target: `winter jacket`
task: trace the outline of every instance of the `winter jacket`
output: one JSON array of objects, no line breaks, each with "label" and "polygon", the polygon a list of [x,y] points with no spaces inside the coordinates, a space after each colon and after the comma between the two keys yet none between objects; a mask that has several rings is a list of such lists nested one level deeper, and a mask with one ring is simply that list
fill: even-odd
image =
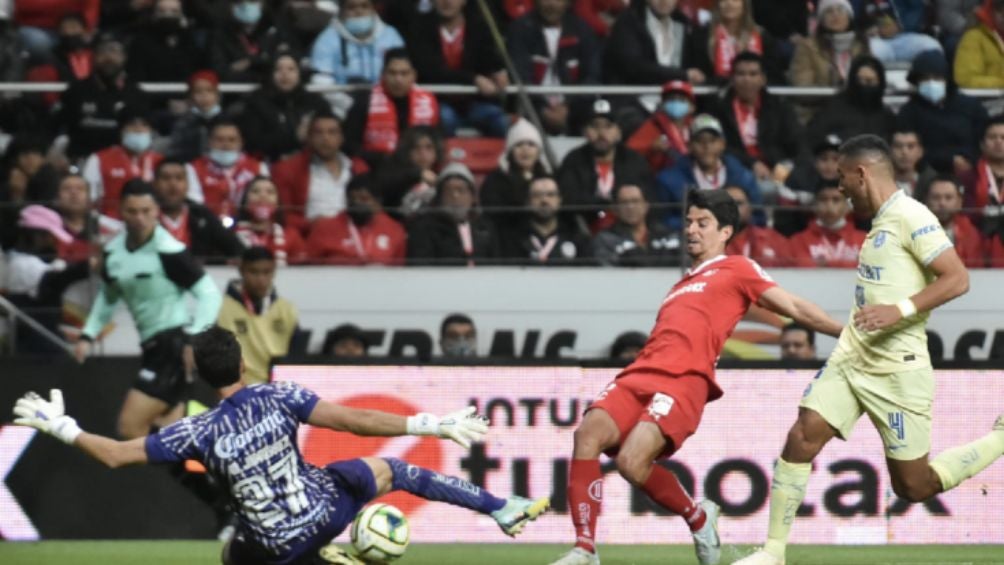
[{"label": "winter jacket", "polygon": [[[376,213],[368,224],[359,226],[353,223],[345,211],[334,217],[319,219],[312,225],[309,238],[306,243],[306,252],[311,262],[317,263],[347,265],[379,264],[388,265],[402,265],[405,259],[407,234],[401,225],[384,212]],[[355,237],[350,224],[355,228]]]},{"label": "winter jacket", "polygon": [[303,121],[311,115],[319,112],[330,111],[330,106],[324,98],[316,93],[306,91],[302,86],[288,93],[283,93],[271,86],[264,86],[249,96],[239,117],[240,129],[243,135],[245,151],[272,161],[296,152],[301,149],[302,144],[298,136],[298,131]]},{"label": "winter jacket", "polygon": [[417,17],[408,31],[408,45],[418,77],[418,82],[430,84],[453,84],[472,85],[476,75],[489,76],[505,68],[486,25],[477,17],[467,17],[464,24],[463,51],[460,68],[454,69],[447,67],[443,54],[440,38],[440,23],[437,14],[433,13]]},{"label": "winter jacket", "polygon": [[[295,38],[284,26],[270,21],[266,14],[250,34],[245,33],[244,28],[232,19],[213,32],[209,41],[209,64],[223,82],[261,83],[271,75],[272,63],[279,55],[290,54],[296,58],[300,57],[300,47]],[[232,63],[248,58],[252,63],[245,70],[237,71],[231,68]]]},{"label": "winter jacket", "polygon": [[597,234],[592,240],[592,250],[595,260],[604,266],[628,266],[632,267],[651,266],[672,266],[680,264],[680,252],[681,242],[678,234],[673,233],[661,224],[651,222],[648,226],[648,241],[645,247],[640,246],[633,238],[630,227],[619,223]]},{"label": "winter jacket", "polygon": [[116,144],[120,141],[120,128],[118,122],[118,115],[122,108],[128,107],[142,113],[148,111],[148,98],[133,81],[126,79],[124,83],[108,86],[104,80],[93,74],[88,79],[71,83],[60,99],[60,107],[56,122],[65,125],[70,142],[67,148],[67,155],[72,159],[83,157],[106,147]]},{"label": "winter jacket", "polygon": [[[792,86],[841,86],[845,81],[845,77],[841,76],[838,68],[834,61],[834,55],[831,49],[822,45],[822,40],[814,37],[801,42],[796,45],[789,70],[789,78]],[[869,52],[867,44],[856,37],[851,47],[851,58]]]},{"label": "winter jacket", "polygon": [[681,65],[677,67],[669,67],[660,65],[657,58],[656,45],[646,25],[647,2],[635,0],[630,7],[619,15],[612,29],[606,44],[603,62],[603,71],[604,81],[608,84],[631,84],[660,85],[671,80],[687,80],[686,69],[695,66],[695,57],[691,26],[686,18],[678,12],[674,12],[670,18],[680,25],[676,28],[683,31]]},{"label": "winter jacket", "polygon": [[416,218],[408,227],[408,246],[407,253],[408,263],[414,265],[445,266],[461,266],[471,264],[483,264],[499,257],[500,253],[499,239],[495,228],[489,221],[479,218],[470,221],[473,252],[468,256],[464,249],[457,223],[452,217],[438,211],[431,211]]},{"label": "winter jacket", "polygon": [[318,36],[313,45],[310,57],[310,65],[318,74],[313,77],[313,81],[324,84],[374,84],[379,81],[382,70],[384,55],[388,50],[405,46],[404,42],[397,30],[377,18],[373,32],[368,38],[362,40],[349,33],[338,18],[333,18],[330,26]]},{"label": "winter jacket", "polygon": [[950,173],[953,169],[953,157],[957,155],[965,157],[973,165],[979,156],[979,146],[988,117],[986,110],[978,100],[958,92],[954,85],[949,85],[948,94],[941,105],[934,105],[916,94],[912,95],[907,103],[901,108],[897,117],[899,127],[918,132],[925,149],[925,158],[937,171]]},{"label": "winter jacket", "polygon": [[191,254],[207,263],[223,263],[227,260],[238,258],[244,250],[244,246],[233,232],[225,228],[218,217],[205,206],[188,200],[187,204],[189,216],[188,224],[189,236],[189,250]]},{"label": "winter jacket", "polygon": [[505,263],[529,266],[565,266],[589,264],[592,252],[590,240],[565,223],[559,223],[558,229],[547,237],[543,237],[534,230],[528,221],[524,221],[520,226],[503,232],[502,247],[502,256],[506,259]]},{"label": "winter jacket", "polygon": [[952,220],[952,230],[948,233],[962,262],[969,268],[984,268],[987,264],[987,243],[979,229],[975,226],[968,216],[958,213]]},{"label": "winter jacket", "polygon": [[195,71],[205,67],[202,51],[197,47],[193,33],[189,28],[168,33],[153,25],[149,25],[138,34],[130,45],[127,63],[127,71],[131,79],[138,82],[186,82]]},{"label": "winter jacket", "polygon": [[[279,192],[279,200],[286,208],[285,225],[306,233],[309,223],[306,218],[310,187],[310,172],[313,155],[308,149],[277,162],[272,166],[272,177],[275,182]],[[341,156],[342,166],[349,168],[352,176],[362,174],[370,170],[362,159],[351,159],[343,154]]]},{"label": "winter jacket", "polygon": [[[557,177],[564,207],[573,206],[594,206],[593,210],[576,212],[590,224],[599,214],[602,208],[610,204],[610,199],[602,197],[598,194],[598,178],[595,158],[591,147],[587,143],[569,152],[562,161]],[[652,180],[647,161],[640,154],[622,145],[616,148],[613,165],[613,185],[611,189],[611,196],[614,188],[620,185],[633,184],[640,186],[647,193],[651,194]]]},{"label": "winter jacket", "polygon": [[954,74],[955,81],[963,88],[984,89],[997,89],[1004,88],[1004,41],[1001,34],[985,23],[981,24],[965,32],[958,46],[955,57]]},{"label": "winter jacket", "polygon": [[[680,229],[682,225],[683,207],[687,191],[698,188],[694,171],[694,163],[690,156],[681,156],[672,167],[664,170],[656,176],[656,196],[659,203],[667,206],[659,215],[665,225],[673,229]],[[729,186],[738,186],[744,190],[752,206],[757,207],[763,203],[759,188],[753,173],[742,165],[738,158],[725,153],[722,158],[726,173],[725,182],[721,188]],[[755,223],[763,225],[764,219],[762,209],[754,213]]]}]

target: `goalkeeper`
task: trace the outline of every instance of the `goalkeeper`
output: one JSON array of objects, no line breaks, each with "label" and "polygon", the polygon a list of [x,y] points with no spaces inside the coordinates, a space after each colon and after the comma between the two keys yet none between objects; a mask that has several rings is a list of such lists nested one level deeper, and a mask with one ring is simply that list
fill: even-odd
[{"label": "goalkeeper", "polygon": [[466,448],[486,435],[488,423],[470,407],[439,418],[429,413],[405,417],[377,411],[354,409],[321,401],[316,394],[293,383],[270,383],[245,387],[240,347],[233,334],[216,326],[194,337],[194,358],[199,375],[218,390],[223,400],[214,410],[179,420],[150,436],[120,442],[82,431],[72,417],[65,415],[61,391],[53,390],[48,401],[31,392],[19,399],[15,406],[16,424],[34,427],[78,448],[109,467],[146,463],[166,463],[192,459],[202,461],[211,475],[226,486],[240,520],[237,535],[223,549],[224,564],[277,564],[314,563],[320,549],[346,528],[366,503],[393,490],[402,490],[430,500],[450,503],[493,516],[505,534],[513,536],[548,508],[549,499],[499,498],[467,481],[411,465],[395,458],[365,458],[337,462],[320,469],[304,461],[296,445],[297,429],[303,423],[366,436],[432,435],[452,440]]}]

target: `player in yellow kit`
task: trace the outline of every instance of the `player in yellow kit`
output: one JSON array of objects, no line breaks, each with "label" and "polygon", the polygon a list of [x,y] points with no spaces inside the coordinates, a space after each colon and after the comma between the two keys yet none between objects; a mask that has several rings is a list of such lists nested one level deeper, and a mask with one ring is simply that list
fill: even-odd
[{"label": "player in yellow kit", "polygon": [[915,503],[952,488],[982,470],[1004,454],[1004,415],[997,419],[990,433],[968,444],[946,450],[928,462],[934,382],[924,329],[931,310],[967,292],[969,283],[968,274],[936,217],[923,205],[896,188],[889,146],[878,136],[864,135],[850,139],[840,148],[840,189],[852,199],[855,210],[873,216],[872,228],[861,248],[851,318],[829,359],[806,390],[797,417],[775,468],[771,495],[768,538],[763,548],[735,565],[783,565],[787,540],[796,511],[803,499],[813,459],[834,436],[847,440],[857,420],[866,413],[881,435],[894,491],[898,496]]}]

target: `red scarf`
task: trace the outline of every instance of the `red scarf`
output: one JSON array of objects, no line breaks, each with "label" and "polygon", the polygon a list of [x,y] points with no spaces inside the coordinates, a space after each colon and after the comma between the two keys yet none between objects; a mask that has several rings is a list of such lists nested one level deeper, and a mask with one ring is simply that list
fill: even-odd
[{"label": "red scarf", "polygon": [[162,226],[174,238],[187,246],[190,246],[190,233],[188,228],[189,218],[189,211],[186,205],[177,220],[174,220],[165,214],[161,214],[160,222]]},{"label": "red scarf", "polygon": [[284,229],[282,225],[277,223],[273,223],[270,229],[260,233],[255,231],[250,222],[242,221],[237,224],[235,230],[235,234],[247,248],[258,246],[264,247],[272,251],[279,266],[284,266],[288,264],[288,247]]},{"label": "red scarf", "polygon": [[452,34],[442,26],[439,31],[441,49],[446,67],[452,70],[457,70],[461,69],[464,50],[464,44],[466,28],[466,24],[463,24]]},{"label": "red scarf", "polygon": [[656,124],[659,128],[666,136],[672,150],[681,155],[685,155],[689,154],[688,142],[689,140],[689,130],[685,129],[681,130],[667,115],[661,112],[656,112],[654,116]]},{"label": "red scarf", "polygon": [[750,35],[745,45],[740,45],[738,39],[730,35],[723,25],[719,24],[715,27],[714,54],[714,71],[717,76],[725,78],[731,76],[732,62],[735,56],[744,51],[749,51],[759,54],[763,54],[761,34],[754,30]]},{"label": "red scarf", "polygon": [[[382,84],[377,84],[372,91],[364,137],[363,147],[365,151],[388,154],[396,148],[399,137],[397,110],[392,100],[386,95]],[[439,110],[435,95],[413,86],[409,93],[409,126],[424,125],[438,125]]]},{"label": "red scarf", "polygon": [[760,101],[751,107],[741,102],[738,97],[734,97],[732,103],[733,109],[741,140],[750,156],[757,159],[761,158],[761,152],[758,146],[758,117],[760,109]]}]

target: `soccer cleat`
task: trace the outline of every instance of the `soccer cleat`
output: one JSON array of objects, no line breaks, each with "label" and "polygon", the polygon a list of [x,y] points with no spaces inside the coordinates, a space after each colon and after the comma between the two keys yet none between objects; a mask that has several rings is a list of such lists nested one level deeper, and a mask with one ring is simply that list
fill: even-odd
[{"label": "soccer cleat", "polygon": [[329,565],[366,565],[366,562],[353,555],[336,545],[332,544],[320,548],[319,552],[320,562]]},{"label": "soccer cleat", "polygon": [[721,544],[717,526],[720,510],[719,506],[710,500],[703,500],[698,503],[706,515],[705,525],[693,533],[695,550],[700,565],[716,565],[721,559]]},{"label": "soccer cleat", "polygon": [[508,498],[504,507],[490,514],[507,536],[514,537],[519,534],[527,523],[534,520],[550,507],[550,500],[548,496],[534,500],[516,496]]},{"label": "soccer cleat", "polygon": [[734,562],[733,565],[784,565],[784,559],[779,559],[763,549],[759,549],[754,553],[740,560]]},{"label": "soccer cleat", "polygon": [[585,550],[579,547],[575,547],[569,551],[559,559],[549,565],[600,565],[600,560],[597,554]]}]

